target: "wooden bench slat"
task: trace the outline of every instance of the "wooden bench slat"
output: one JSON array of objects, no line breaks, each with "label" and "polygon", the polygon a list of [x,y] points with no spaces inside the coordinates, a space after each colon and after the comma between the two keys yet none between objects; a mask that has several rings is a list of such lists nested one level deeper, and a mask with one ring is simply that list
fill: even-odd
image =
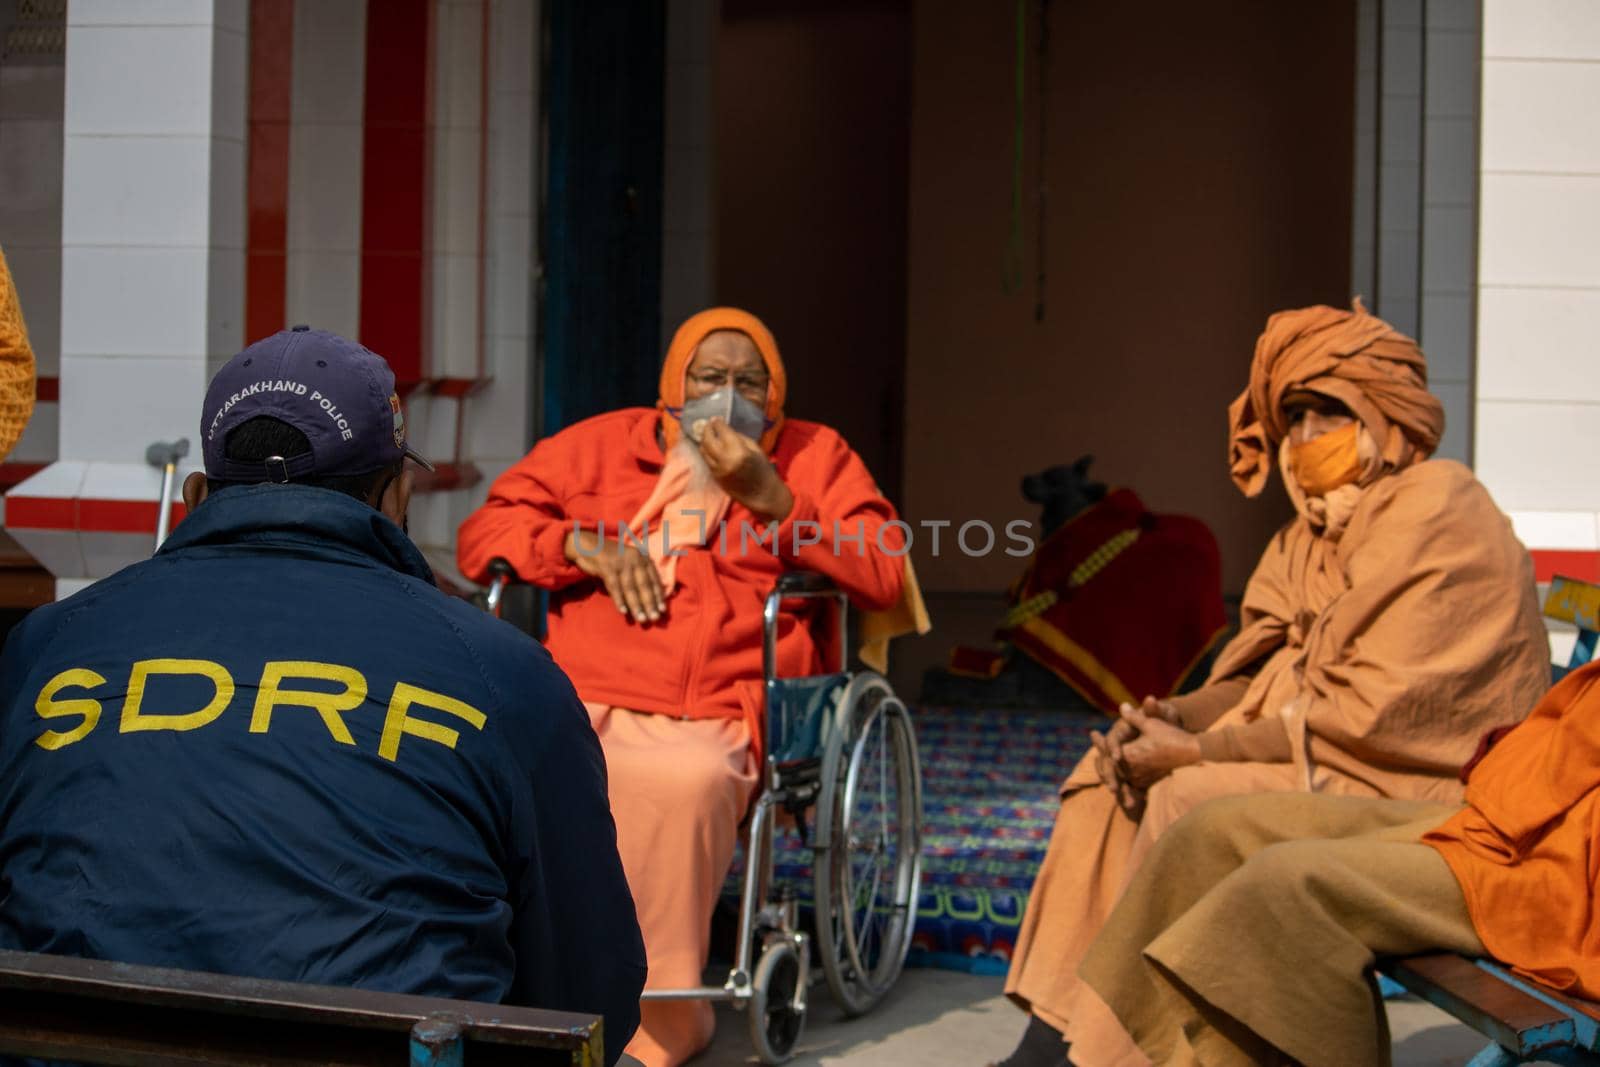
[{"label": "wooden bench slat", "polygon": [[1399,983],[1518,1055],[1527,1056],[1544,1049],[1572,1044],[1576,1037],[1574,1020],[1564,1012],[1510,984],[1467,959],[1454,954],[1444,953],[1386,961],[1381,969]]},{"label": "wooden bench slat", "polygon": [[[28,1055],[78,1055],[85,1060],[130,1065],[182,1062],[250,1067],[314,1062],[351,1065],[404,1062],[410,1030],[419,1020],[442,1013],[461,1018],[473,1064],[521,1063],[600,1064],[601,1020],[592,1016],[494,1004],[239,977],[0,950],[0,1050]],[[182,1033],[187,1059],[173,1059],[171,1038]]]},{"label": "wooden bench slat", "polygon": [[1495,962],[1481,959],[1473,961],[1476,966],[1497,978],[1548,1004],[1573,1019],[1575,1028],[1574,1043],[1582,1049],[1600,1049],[1600,1005],[1566,995],[1549,987],[1529,981],[1514,974],[1510,970]]}]

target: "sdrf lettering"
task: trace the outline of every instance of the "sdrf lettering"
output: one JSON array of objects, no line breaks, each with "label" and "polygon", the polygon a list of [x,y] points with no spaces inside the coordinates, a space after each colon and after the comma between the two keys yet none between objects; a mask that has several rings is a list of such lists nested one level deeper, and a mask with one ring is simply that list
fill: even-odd
[{"label": "sdrf lettering", "polygon": [[[190,659],[148,659],[133,663],[118,732],[158,731],[187,731],[204,727],[219,717],[232,701],[236,690],[233,676],[218,662]],[[309,661],[274,661],[265,663],[248,727],[251,733],[268,733],[274,711],[287,706],[315,711],[336,743],[356,744],[343,716],[365,702],[368,687],[365,677],[352,667]],[[460,700],[399,681],[395,686],[388,704],[378,749],[380,757],[395,762],[403,735],[425,739],[455,749],[459,736],[458,730],[410,714],[412,707],[425,707],[454,717],[481,731],[488,720],[483,713]],[[102,703],[88,694],[64,699],[63,690],[91,690],[106,684],[107,679],[92,670],[77,668],[60,672],[43,686],[35,703],[36,714],[47,721],[76,716],[79,721],[68,729],[44,731],[34,742],[41,748],[54,751],[83,739],[99,725]],[[153,711],[145,709],[145,692],[150,679],[158,675],[191,675],[209,680],[214,692],[206,705],[196,711]],[[293,687],[294,679],[335,682],[343,687],[341,693]]]}]

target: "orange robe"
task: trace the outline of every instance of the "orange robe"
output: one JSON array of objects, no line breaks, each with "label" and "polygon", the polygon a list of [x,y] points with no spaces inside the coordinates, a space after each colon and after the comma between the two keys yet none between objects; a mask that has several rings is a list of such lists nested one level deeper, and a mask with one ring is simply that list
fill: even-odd
[{"label": "orange robe", "polygon": [[1319,534],[1301,517],[1273,538],[1245,592],[1240,633],[1221,651],[1207,687],[1175,701],[1210,761],[1182,768],[1151,789],[1142,823],[1123,813],[1087,758],[1069,776],[1051,845],[1025,914],[1005,992],[1080,1046],[1086,1056],[1106,1029],[1106,1009],[1076,975],[1079,963],[1153,841],[1188,810],[1208,798],[1256,792],[1315,792],[1453,803],[1460,800],[1459,770],[1484,732],[1517,721],[1549,683],[1547,640],[1537,609],[1530,560],[1484,488],[1461,464],[1442,460],[1419,463],[1366,487],[1339,535]]},{"label": "orange robe", "polygon": [[[714,529],[704,546],[684,547],[663,620],[641,626],[620,613],[603,588],[564,557],[563,544],[575,523],[617,537],[617,523],[633,519],[656,488],[665,462],[657,437],[658,411],[635,408],[594,417],[544,440],[493,484],[487,503],[460,530],[458,557],[464,575],[481,582],[493,557],[506,558],[522,579],[551,591],[548,647],[588,707],[608,760],[619,848],[639,914],[650,968],[646,989],[698,986],[705,966],[709,921],[760,766],[752,743],[762,735],[762,613],[765,596],[785,570],[804,569],[830,576],[862,608],[881,611],[899,602],[905,572],[903,531],[864,465],[836,432],[816,423],[786,419],[770,457],[796,501],[790,514],[772,530],[736,501],[728,507],[725,538]],[[706,1002],[646,1002],[639,1032],[626,1050],[650,1067],[672,1067],[709,1043],[714,1016]],[[785,612],[779,619],[779,674],[818,673],[825,659],[807,618]]]},{"label": "orange robe", "polygon": [[1596,867],[1596,842],[1600,840],[1600,666],[1597,662],[1569,675],[1543,698],[1527,720],[1506,735],[1471,772],[1466,791],[1468,806],[1422,839],[1441,853],[1461,886],[1475,930],[1489,953],[1525,976],[1584,999],[1600,999],[1600,887]]}]

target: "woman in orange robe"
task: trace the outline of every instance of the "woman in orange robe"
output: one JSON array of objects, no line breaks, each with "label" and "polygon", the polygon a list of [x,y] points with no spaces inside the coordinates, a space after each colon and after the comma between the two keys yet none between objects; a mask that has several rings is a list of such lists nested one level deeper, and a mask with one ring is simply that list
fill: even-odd
[{"label": "woman in orange robe", "polygon": [[[548,649],[584,699],[606,754],[619,849],[634,897],[650,963],[646,989],[699,986],[706,963],[711,913],[733,855],[738,829],[757,783],[762,692],[762,612],[765,596],[785,570],[803,569],[828,575],[863,609],[886,609],[900,600],[905,569],[903,528],[860,459],[836,432],[822,425],[783,417],[787,375],[775,341],[758,318],[734,309],[716,308],[694,315],[676,333],[664,364],[657,407],[625,409],[588,419],[541,442],[494,483],[486,504],[461,527],[457,555],[463,574],[482,583],[493,558],[507,559],[521,579],[551,591]],[[709,1002],[645,1001],[640,1029],[626,1050],[649,1067],[672,1067],[709,1044],[715,1020]],[[759,441],[736,432],[721,416],[680,426],[684,404],[730,389],[760,414]],[[820,673],[819,649],[803,619],[787,614],[780,619],[777,654],[780,674]]]}]

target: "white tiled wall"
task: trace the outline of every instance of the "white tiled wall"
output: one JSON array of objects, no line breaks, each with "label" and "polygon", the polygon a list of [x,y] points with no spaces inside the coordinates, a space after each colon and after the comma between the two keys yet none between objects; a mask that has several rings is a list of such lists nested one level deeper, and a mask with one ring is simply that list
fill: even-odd
[{"label": "white tiled wall", "polygon": [[242,339],[244,215],[245,0],[130,0],[114,3],[77,0],[68,9],[62,218],[61,455],[66,459],[139,463],[150,441],[197,435],[199,405],[210,361],[236,352]]},{"label": "white tiled wall", "polygon": [[1480,32],[1477,0],[1424,0],[1421,268],[1418,337],[1428,358],[1430,385],[1446,406],[1446,430],[1436,455],[1470,462],[1473,438],[1473,293],[1475,288],[1477,231],[1476,188]]},{"label": "white tiled wall", "polygon": [[1416,337],[1420,327],[1421,176],[1422,172],[1424,0],[1387,0],[1380,4],[1381,40],[1378,55],[1377,275],[1374,310],[1403,333]]},{"label": "white tiled wall", "polygon": [[1600,509],[1600,394],[1594,372],[1600,341],[1600,124],[1593,119],[1595,91],[1600,88],[1600,5],[1582,0],[1484,0],[1478,325],[1477,458],[1479,473],[1504,508],[1543,517],[1528,528],[1540,539],[1532,547],[1593,548],[1593,515]]},{"label": "white tiled wall", "polygon": [[1473,368],[1477,166],[1479,17],[1475,0],[1359,0],[1356,11],[1357,65],[1355,179],[1352,218],[1352,292],[1363,297],[1368,308],[1420,342],[1428,356],[1430,385],[1446,407],[1446,430],[1436,455],[1469,461],[1473,437]]},{"label": "white tiled wall", "polygon": [[480,202],[484,177],[482,161],[486,96],[483,78],[485,0],[436,0],[434,21],[433,132],[431,187],[431,335],[429,366],[432,377],[475,378],[478,373],[482,340],[479,327]]},{"label": "white tiled wall", "polygon": [[662,299],[662,349],[683,320],[712,303],[715,285],[714,231],[712,206],[714,197],[713,104],[714,49],[720,14],[719,0],[668,0],[666,7],[667,31],[664,150]]},{"label": "white tiled wall", "polygon": [[[435,140],[434,376],[474,377],[476,373],[480,342],[488,385],[461,401],[437,396],[415,398],[407,409],[435,458],[455,458],[456,422],[463,419],[460,460],[475,464],[485,477],[475,488],[429,494],[414,503],[410,530],[442,574],[453,577],[453,551],[457,527],[486,496],[490,481],[529,449],[534,427],[533,358],[536,225],[536,161],[538,4],[522,0],[489,0],[489,77],[486,125],[479,120],[480,24],[481,8],[476,2],[457,4],[451,44],[440,38],[435,54],[453,53],[466,74],[437,71],[436,79],[454,87],[435,104],[460,157],[448,166],[439,157],[445,141]],[[482,248],[478,247],[479,128],[487,125],[487,170],[482,187],[484,222]],[[483,316],[481,340],[478,329],[479,255],[482,259]]]},{"label": "white tiled wall", "polygon": [[303,323],[351,337],[358,337],[363,165],[362,136],[365,66],[366,0],[296,0],[293,16],[293,40],[285,308],[288,324]]}]

